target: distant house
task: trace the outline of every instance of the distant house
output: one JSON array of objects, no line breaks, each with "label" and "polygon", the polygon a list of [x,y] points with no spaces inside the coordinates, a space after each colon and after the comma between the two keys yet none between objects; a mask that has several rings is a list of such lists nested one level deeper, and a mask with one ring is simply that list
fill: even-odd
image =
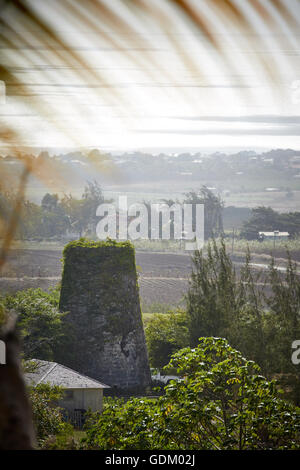
[{"label": "distant house", "polygon": [[279,191],[279,188],[273,187],[269,187],[265,188],[265,191],[270,192],[274,192]]},{"label": "distant house", "polygon": [[281,232],[277,230],[273,231],[269,231],[267,232],[261,231],[258,234],[258,236],[259,240],[263,241],[264,240],[275,240],[273,239],[280,240],[288,240],[290,235],[289,232]]},{"label": "distant house", "polygon": [[98,381],[81,374],[67,367],[57,363],[39,360],[33,360],[37,366],[33,373],[25,373],[25,380],[28,385],[35,386],[39,384],[49,384],[53,386],[61,386],[64,390],[63,396],[56,404],[65,410],[65,418],[69,420],[74,424],[81,427],[84,419],[84,415],[87,410],[102,412],[103,402],[103,389],[111,387]]}]

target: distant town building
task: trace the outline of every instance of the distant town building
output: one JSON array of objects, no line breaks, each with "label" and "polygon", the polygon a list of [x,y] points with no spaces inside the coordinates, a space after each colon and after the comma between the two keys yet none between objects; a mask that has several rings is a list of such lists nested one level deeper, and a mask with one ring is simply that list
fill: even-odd
[{"label": "distant town building", "polygon": [[275,231],[270,231],[266,232],[262,231],[259,232],[258,235],[259,240],[263,241],[264,240],[272,240],[276,239],[281,240],[288,240],[290,235],[289,232],[281,232],[277,230]]}]

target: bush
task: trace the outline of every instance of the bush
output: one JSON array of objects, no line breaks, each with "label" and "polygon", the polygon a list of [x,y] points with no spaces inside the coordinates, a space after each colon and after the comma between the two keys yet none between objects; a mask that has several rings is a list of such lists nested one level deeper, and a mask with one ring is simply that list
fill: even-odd
[{"label": "bush", "polygon": [[30,388],[29,396],[31,403],[33,415],[33,420],[37,439],[39,446],[42,446],[45,441],[50,437],[58,434],[63,431],[65,423],[63,421],[61,409],[55,406],[55,402],[62,396],[62,390],[58,387],[53,387],[49,385],[42,384]]},{"label": "bush", "polygon": [[178,311],[177,313],[171,312],[164,314],[152,314],[150,319],[147,323],[145,329],[145,333],[147,345],[149,360],[152,367],[157,368],[165,366],[169,361],[173,353],[189,344],[189,340],[187,324],[187,319],[185,313]]},{"label": "bush", "polygon": [[165,389],[165,395],[155,400],[132,399],[126,402],[119,400],[108,400],[102,415],[92,414],[87,423],[87,436],[84,443],[86,449],[124,450],[157,449],[207,450],[236,449],[244,450],[251,449],[300,449],[300,413],[299,409],[281,399],[274,381],[268,382],[260,373],[260,368],[252,361],[246,360],[239,351],[232,348],[225,339],[218,338],[200,338],[198,346],[194,349],[188,348],[182,349],[173,356],[168,367],[177,367],[177,373],[185,378],[179,382],[172,381]]},{"label": "bush", "polygon": [[36,358],[46,360],[53,360],[57,349],[63,342],[65,335],[65,328],[61,322],[63,315],[58,308],[58,297],[56,289],[52,292],[48,293],[40,289],[27,289],[29,290],[19,291],[12,296],[8,296],[2,300],[7,310],[12,310],[16,312],[18,316],[17,326],[23,343],[23,352],[26,359]]}]

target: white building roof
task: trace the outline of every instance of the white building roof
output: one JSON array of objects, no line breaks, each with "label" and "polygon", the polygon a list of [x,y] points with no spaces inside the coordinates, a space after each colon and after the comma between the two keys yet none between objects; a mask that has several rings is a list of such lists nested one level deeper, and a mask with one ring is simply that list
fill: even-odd
[{"label": "white building roof", "polygon": [[96,380],[81,374],[67,367],[57,363],[33,359],[33,361],[37,366],[33,372],[25,373],[25,380],[28,385],[49,384],[53,386],[60,386],[65,389],[78,389],[82,388],[91,389],[98,389],[110,388],[110,387]]}]

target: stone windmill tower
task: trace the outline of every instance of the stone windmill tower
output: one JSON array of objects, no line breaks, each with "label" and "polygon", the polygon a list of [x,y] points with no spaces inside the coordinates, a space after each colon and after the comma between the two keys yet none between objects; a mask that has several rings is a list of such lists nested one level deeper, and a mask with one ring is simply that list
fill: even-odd
[{"label": "stone windmill tower", "polygon": [[134,248],[130,242],[117,242],[110,240],[103,242],[93,242],[81,240],[67,244],[64,251],[64,264],[60,304],[60,311],[69,312],[65,317],[65,321],[69,327],[69,347],[60,352],[60,360],[63,364],[71,367],[78,371],[114,387],[125,389],[145,387],[150,384],[151,379],[141,314],[135,262]]}]

